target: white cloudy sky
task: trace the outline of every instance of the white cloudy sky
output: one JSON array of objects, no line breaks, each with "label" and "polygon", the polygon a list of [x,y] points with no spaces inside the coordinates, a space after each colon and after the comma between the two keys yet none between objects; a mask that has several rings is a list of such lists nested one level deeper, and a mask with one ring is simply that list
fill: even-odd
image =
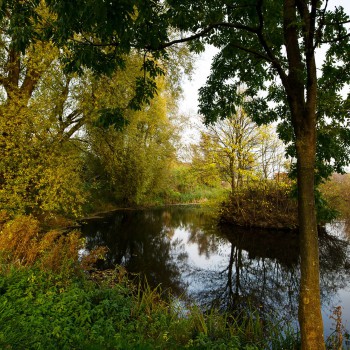
[{"label": "white cloudy sky", "polygon": [[[181,102],[180,109],[181,113],[190,116],[195,123],[195,115],[197,114],[198,98],[198,89],[205,84],[207,76],[209,75],[210,69],[211,60],[216,52],[214,48],[208,48],[205,52],[198,57],[196,63],[196,68],[194,72],[191,80],[185,78],[183,83],[184,95],[183,101]],[[330,9],[336,6],[340,6],[344,7],[345,11],[350,15],[350,0],[329,0],[328,8]],[[318,59],[322,58],[322,52],[318,52]]]}]

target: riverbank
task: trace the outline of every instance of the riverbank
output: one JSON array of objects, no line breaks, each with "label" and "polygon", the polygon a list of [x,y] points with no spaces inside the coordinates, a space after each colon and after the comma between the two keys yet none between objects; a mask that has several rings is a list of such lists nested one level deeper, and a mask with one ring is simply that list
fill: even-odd
[{"label": "riverbank", "polygon": [[2,291],[0,298],[1,312],[0,321],[3,326],[0,331],[0,347],[4,349],[83,349],[124,349],[239,349],[250,350],[265,349],[273,341],[272,349],[294,349],[295,340],[290,332],[282,336],[284,329],[274,329],[274,334],[266,334],[260,319],[255,317],[254,313],[245,316],[239,321],[215,312],[205,315],[196,307],[189,308],[185,316],[180,315],[175,303],[162,301],[160,290],[134,289],[124,277],[122,270],[116,270],[99,285],[83,276],[76,276],[68,280],[59,275],[41,271],[35,268],[9,270],[1,276]]},{"label": "riverbank", "polygon": [[192,305],[180,305],[175,297],[159,288],[152,288],[143,283],[136,284],[130,282],[124,269],[120,267],[108,271],[97,273],[94,268],[94,261],[103,258],[103,250],[91,252],[83,257],[79,254],[83,242],[77,232],[63,234],[57,231],[42,233],[36,220],[31,217],[22,217],[1,223],[0,248],[0,323],[3,325],[0,330],[0,348],[5,349],[115,349],[237,349],[254,350],[267,348],[276,349],[294,349],[298,338],[289,328],[260,319],[258,313],[253,310],[249,310],[235,318],[227,313],[220,314],[214,310],[207,313]]},{"label": "riverbank", "polygon": [[[187,348],[202,349],[273,349],[267,344],[276,342],[274,349],[298,349],[283,345],[292,340],[294,345],[298,336],[286,324],[281,322],[283,312],[292,308],[279,303],[286,292],[290,298],[297,293],[278,287],[285,285],[297,285],[296,276],[298,256],[293,241],[288,243],[288,235],[280,234],[280,244],[276,240],[276,233],[264,237],[258,232],[240,234],[231,228],[228,232],[228,241],[225,249],[221,235],[215,241],[211,233],[214,226],[204,220],[204,212],[199,208],[192,208],[199,214],[189,221],[191,209],[182,210],[176,206],[171,208],[121,213],[122,221],[111,218],[111,223],[121,222],[118,232],[127,239],[127,245],[138,249],[123,251],[131,260],[131,265],[123,260],[128,272],[120,267],[98,272],[94,261],[114,257],[115,244],[111,245],[106,257],[106,251],[81,251],[89,241],[92,248],[104,240],[82,239],[77,232],[43,232],[36,221],[30,217],[23,217],[0,224],[0,307],[6,318],[0,319],[12,325],[8,336],[0,334],[1,348],[21,348],[32,349],[30,342],[20,346],[22,334],[38,333],[38,339],[45,341],[45,347],[32,347],[38,349],[71,349],[75,338],[70,333],[83,334],[91,343],[92,349],[109,349],[109,334],[129,339],[130,348],[112,342],[111,349],[183,349]],[[196,281],[212,281],[213,289],[205,284],[205,291],[218,291],[225,305],[213,304],[220,312],[206,308],[199,300],[188,304],[169,292],[178,277],[172,257],[186,257],[187,250],[176,250],[182,246],[176,227],[181,228],[181,236],[184,242],[189,242],[192,251],[201,251],[202,257],[199,262],[203,272]],[[339,274],[335,270],[337,263],[341,267],[344,261],[345,243],[338,240],[321,242],[320,261],[326,272],[322,280],[327,281],[327,275],[332,276],[329,287],[333,292],[338,274],[341,283],[344,278],[344,269]],[[131,305],[124,320],[119,312],[110,322],[110,313],[104,314],[104,304],[107,309],[116,305],[113,298],[120,298]],[[237,298],[227,298],[220,289],[221,281],[224,288],[231,286],[232,291],[236,283],[240,291],[239,298],[243,306],[237,313]],[[166,271],[134,269],[136,261],[142,266],[163,266]],[[137,271],[147,275],[147,285],[140,281],[133,284],[128,278],[138,276]],[[218,265],[219,270],[237,274],[227,280],[226,275],[212,270],[214,265]],[[174,279],[172,286],[153,277],[160,275]],[[158,235],[149,232],[150,226],[141,217],[148,218],[158,231]],[[220,265],[215,257],[215,243],[225,263]],[[68,337],[69,345],[65,346],[62,339],[56,340],[51,333],[56,333],[60,337]],[[184,339],[177,337],[182,328],[190,330]],[[140,235],[132,235],[131,224],[141,229]],[[107,332],[100,324],[104,319],[111,324]],[[159,339],[161,332],[167,333],[169,343]],[[255,275],[245,270],[244,266],[254,266]],[[284,261],[290,252],[296,255],[290,262]],[[278,305],[274,311],[268,307],[269,300]],[[153,329],[151,334],[143,323],[149,320],[148,326]],[[210,262],[206,262],[205,252],[210,252]],[[164,231],[157,218],[167,225]],[[178,262],[183,268],[185,261],[181,258]],[[282,245],[281,254],[277,250],[276,245]],[[96,343],[93,337],[101,339],[101,344]],[[50,326],[51,321],[58,328],[54,330]],[[239,346],[231,346],[238,338]],[[267,276],[267,285],[260,276]],[[122,322],[123,329],[118,328],[118,322]],[[91,321],[80,321],[80,316]],[[184,226],[189,230],[187,235],[183,230]],[[264,296],[259,293],[263,290],[268,293]],[[65,321],[69,333],[65,334]],[[126,241],[120,241],[122,249]],[[325,293],[331,291],[325,286]],[[58,312],[56,307],[65,309]],[[18,322],[18,335],[15,327]],[[102,312],[101,320],[97,315]],[[122,289],[126,292],[118,295]],[[98,237],[102,238],[100,229]],[[282,272],[275,275],[273,271]],[[80,303],[83,311],[79,310]]]}]

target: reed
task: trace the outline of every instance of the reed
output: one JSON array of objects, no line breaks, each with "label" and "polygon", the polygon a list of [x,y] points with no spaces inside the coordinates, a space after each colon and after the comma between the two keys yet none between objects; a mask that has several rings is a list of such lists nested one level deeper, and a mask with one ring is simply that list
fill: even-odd
[{"label": "reed", "polygon": [[282,324],[266,323],[255,310],[247,310],[235,317],[227,313],[221,313],[214,309],[205,312],[195,305],[181,305],[180,310],[175,297],[161,287],[151,288],[145,279],[138,278],[138,283],[132,283],[124,269],[118,266],[114,271],[95,271],[92,266],[95,259],[103,258],[103,251],[96,252],[84,263],[77,253],[84,243],[77,232],[65,233],[59,231],[41,232],[38,222],[32,217],[23,216],[2,223],[0,235],[0,324],[5,326],[0,328],[0,348],[5,349],[165,349],[230,349],[234,350],[283,349],[292,350],[297,349],[298,338]]}]

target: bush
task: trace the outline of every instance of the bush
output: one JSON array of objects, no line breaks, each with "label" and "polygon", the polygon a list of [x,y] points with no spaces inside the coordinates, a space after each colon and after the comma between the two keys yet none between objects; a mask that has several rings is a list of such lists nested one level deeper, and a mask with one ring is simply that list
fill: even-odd
[{"label": "bush", "polygon": [[0,277],[0,322],[2,326],[0,332],[0,348],[7,349],[116,349],[116,339],[120,331],[126,327],[126,323],[130,317],[130,300],[127,296],[128,291],[119,286],[117,290],[97,288],[90,282],[82,280],[74,280],[69,283],[49,273],[32,268],[17,268]]},{"label": "bush", "polygon": [[297,202],[291,195],[291,184],[273,181],[269,182],[268,181],[240,189],[232,193],[228,201],[223,203],[220,214],[220,218],[222,222],[241,226],[252,227],[270,228],[283,229],[287,228],[292,229],[297,227]]},{"label": "bush", "polygon": [[84,246],[84,241],[81,237],[79,231],[66,232],[63,230],[54,230],[47,232],[42,232],[38,220],[31,216],[19,216],[10,221],[4,212],[0,218],[0,259],[1,263],[9,266],[38,266],[40,269],[66,275],[67,279],[71,275],[83,270],[89,270],[99,258],[103,258],[107,248],[101,247],[97,248],[86,255],[80,257],[79,252]]}]

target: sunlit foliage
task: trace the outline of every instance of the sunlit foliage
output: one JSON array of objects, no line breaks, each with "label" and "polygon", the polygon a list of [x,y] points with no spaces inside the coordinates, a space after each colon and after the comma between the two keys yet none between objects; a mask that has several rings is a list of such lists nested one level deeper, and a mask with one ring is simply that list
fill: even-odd
[{"label": "sunlit foliage", "polygon": [[[90,170],[100,176],[105,181],[98,181],[98,186],[107,186],[101,189],[110,192],[110,198],[128,205],[145,203],[161,193],[165,188],[168,182],[170,165],[175,156],[175,149],[172,142],[176,137],[176,129],[169,118],[170,113],[168,101],[171,97],[164,88],[164,83],[159,81],[160,90],[159,95],[152,100],[151,104],[138,111],[128,111],[123,115],[127,117],[121,120],[122,124],[103,127],[95,124],[88,127],[88,141],[90,145],[88,156],[91,167]],[[123,92],[127,88],[117,74],[115,77],[107,80],[110,92],[102,94],[99,103],[111,104],[115,108],[119,108],[121,101],[116,93],[110,93],[114,90]]]},{"label": "sunlit foliage", "polygon": [[232,192],[253,182],[270,179],[283,170],[284,150],[275,133],[272,126],[258,126],[247,114],[241,107],[237,113],[206,127],[201,133],[201,140],[199,146],[194,148],[194,154],[193,161],[195,169],[210,182],[214,180],[214,176],[218,176],[230,186]]}]

